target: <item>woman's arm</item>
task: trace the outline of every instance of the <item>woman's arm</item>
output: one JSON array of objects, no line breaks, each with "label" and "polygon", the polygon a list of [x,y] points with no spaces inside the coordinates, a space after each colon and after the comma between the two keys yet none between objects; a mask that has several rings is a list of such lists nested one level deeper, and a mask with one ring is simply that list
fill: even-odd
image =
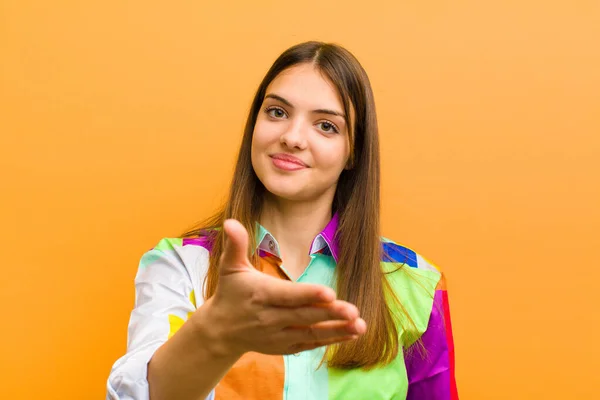
[{"label": "woman's arm", "polygon": [[164,239],[155,248],[142,255],[135,279],[135,304],[129,320],[127,352],[113,365],[107,384],[107,400],[137,400],[149,398],[148,371],[148,363],[157,351],[184,323],[196,310],[197,306],[203,307],[200,284],[208,264],[208,250],[199,246],[183,246],[181,239]]},{"label": "woman's arm", "polygon": [[148,366],[148,380],[150,391],[150,400],[173,399],[187,399],[194,400],[205,399],[212,390],[239,358],[239,355],[223,351],[227,346],[217,343],[219,339],[211,329],[210,312],[211,301],[209,300],[196,311],[194,317],[184,324],[175,335],[156,351]]}]

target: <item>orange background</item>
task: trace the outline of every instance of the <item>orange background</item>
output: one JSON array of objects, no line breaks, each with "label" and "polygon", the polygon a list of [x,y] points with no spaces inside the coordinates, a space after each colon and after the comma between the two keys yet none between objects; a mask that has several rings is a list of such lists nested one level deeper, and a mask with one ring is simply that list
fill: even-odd
[{"label": "orange background", "polygon": [[0,289],[0,399],[103,399],[110,365],[125,351],[127,319],[134,301],[133,281],[140,255],[164,236],[174,236],[215,209],[225,192],[253,91],[276,56],[288,46],[309,39],[339,42],[355,53],[370,74],[376,96],[382,139],[384,234],[416,249],[441,266],[448,275],[457,355],[457,376],[461,399],[599,399],[600,344],[598,251],[600,244],[600,4],[596,1],[515,1],[293,2],[206,2],[38,1],[0,1],[0,210],[2,251]]}]

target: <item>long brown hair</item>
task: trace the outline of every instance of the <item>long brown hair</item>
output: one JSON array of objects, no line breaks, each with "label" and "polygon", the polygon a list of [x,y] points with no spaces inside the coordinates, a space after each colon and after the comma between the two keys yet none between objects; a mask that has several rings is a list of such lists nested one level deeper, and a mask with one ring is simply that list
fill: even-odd
[{"label": "long brown hair", "polygon": [[[218,283],[218,263],[224,247],[224,232],[220,229],[225,219],[234,218],[241,222],[249,234],[249,243],[255,243],[255,224],[260,216],[265,188],[254,171],[251,161],[251,144],[255,124],[269,84],[284,70],[301,63],[311,63],[333,83],[341,97],[349,133],[350,151],[349,169],[345,169],[340,175],[332,207],[332,214],[338,212],[340,221],[336,235],[340,248],[340,254],[336,269],[337,297],[357,306],[368,327],[367,332],[357,340],[330,347],[327,353],[328,367],[347,368],[369,368],[387,364],[395,358],[400,348],[397,322],[401,327],[407,324],[414,328],[414,324],[409,315],[393,315],[386,300],[398,302],[400,311],[404,309],[393,294],[381,267],[382,251],[380,232],[380,166],[378,130],[375,106],[372,90],[366,73],[356,58],[348,51],[338,45],[312,41],[293,46],[280,55],[264,77],[254,97],[247,120],[228,197],[223,208],[196,228],[188,232],[183,236],[212,235],[212,245],[209,268],[205,283],[205,297],[210,298],[214,294]],[[250,250],[248,256],[254,265],[258,265],[258,253]],[[409,338],[414,330],[406,329],[402,338]],[[351,108],[354,112],[354,121],[350,120]]]}]

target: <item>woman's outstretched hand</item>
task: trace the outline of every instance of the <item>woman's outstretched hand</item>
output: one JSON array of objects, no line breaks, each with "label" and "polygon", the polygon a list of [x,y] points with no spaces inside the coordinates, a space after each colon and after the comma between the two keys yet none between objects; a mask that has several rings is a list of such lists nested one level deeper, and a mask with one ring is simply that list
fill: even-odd
[{"label": "woman's outstretched hand", "polygon": [[247,352],[252,351],[267,354],[290,354],[331,344],[355,339],[366,331],[365,321],[360,318],[358,309],[350,303],[336,299],[336,294],[332,289],[322,285],[297,283],[275,278],[260,272],[253,267],[248,258],[248,234],[244,227],[236,220],[228,220],[223,224],[227,238],[223,254],[219,264],[219,281],[215,294],[201,307],[204,312],[194,314],[192,321],[197,316],[195,323],[204,324],[203,331],[208,332],[213,350],[223,355],[238,357]]}]

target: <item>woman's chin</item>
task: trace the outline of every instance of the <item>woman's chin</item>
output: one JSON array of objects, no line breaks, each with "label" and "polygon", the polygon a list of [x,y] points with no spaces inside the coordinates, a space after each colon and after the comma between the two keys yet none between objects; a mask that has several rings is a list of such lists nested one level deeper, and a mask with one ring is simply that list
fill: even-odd
[{"label": "woman's chin", "polygon": [[287,200],[292,201],[305,201],[309,196],[301,190],[300,191],[298,185],[288,184],[282,184],[281,183],[277,184],[265,185],[268,192],[272,195],[278,198]]}]

